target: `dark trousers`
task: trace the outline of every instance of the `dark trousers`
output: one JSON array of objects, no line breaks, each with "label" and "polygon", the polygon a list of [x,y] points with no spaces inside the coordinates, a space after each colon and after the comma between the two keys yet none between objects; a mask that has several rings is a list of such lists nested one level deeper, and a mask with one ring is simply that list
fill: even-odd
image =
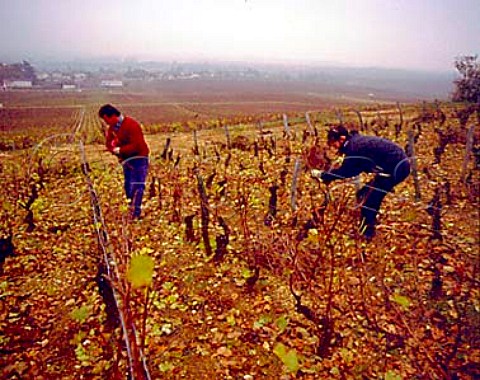
[{"label": "dark trousers", "polygon": [[130,202],[130,206],[132,209],[132,216],[136,218],[140,217],[141,211],[141,207],[149,165],[149,161],[148,157],[134,157],[126,160],[122,163],[124,175],[124,186],[126,195]]},{"label": "dark trousers", "polygon": [[378,212],[382,202],[387,193],[392,191],[395,186],[405,180],[408,176],[410,172],[410,165],[408,159],[398,165],[394,173],[388,176],[384,176],[377,174],[374,179],[367,183],[357,194],[357,199],[361,202],[363,201],[361,212],[362,219],[361,224],[371,230],[375,227]]}]

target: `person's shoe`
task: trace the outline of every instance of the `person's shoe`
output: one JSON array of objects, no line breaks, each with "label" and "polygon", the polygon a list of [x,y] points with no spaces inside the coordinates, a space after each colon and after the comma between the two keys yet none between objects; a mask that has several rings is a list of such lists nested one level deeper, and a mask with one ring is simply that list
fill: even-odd
[{"label": "person's shoe", "polygon": [[364,231],[363,230],[363,235],[366,241],[369,242],[374,238],[376,234],[375,227],[374,225],[368,224],[367,226],[366,224]]}]

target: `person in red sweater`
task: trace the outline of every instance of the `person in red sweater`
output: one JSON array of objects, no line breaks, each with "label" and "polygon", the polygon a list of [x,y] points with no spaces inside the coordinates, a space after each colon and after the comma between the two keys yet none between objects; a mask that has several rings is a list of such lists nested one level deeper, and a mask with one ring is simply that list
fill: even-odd
[{"label": "person in red sweater", "polygon": [[129,200],[132,211],[132,217],[136,219],[140,218],[142,201],[149,164],[149,148],[145,140],[140,124],[132,118],[124,115],[116,108],[109,104],[105,104],[99,110],[98,115],[108,126],[106,133],[106,149],[118,157],[119,161],[122,165],[124,174],[124,186],[126,195]]}]

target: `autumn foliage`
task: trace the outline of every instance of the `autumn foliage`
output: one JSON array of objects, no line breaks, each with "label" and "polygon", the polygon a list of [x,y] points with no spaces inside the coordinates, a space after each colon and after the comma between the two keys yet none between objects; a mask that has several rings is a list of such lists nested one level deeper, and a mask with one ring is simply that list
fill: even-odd
[{"label": "autumn foliage", "polygon": [[[124,378],[129,371],[147,379],[143,363],[153,379],[209,378],[256,379],[289,378],[472,379],[480,377],[480,322],[478,274],[479,167],[475,160],[479,131],[474,112],[462,126],[457,115],[462,106],[449,104],[402,105],[402,122],[397,107],[343,108],[343,118],[358,128],[358,112],[362,115],[362,132],[387,137],[408,148],[411,130],[422,198],[416,202],[413,176],[387,196],[382,206],[377,237],[367,244],[357,232],[356,181],[338,182],[328,187],[310,178],[309,168],[327,169],[338,157],[325,146],[327,125],[338,122],[336,113],[329,109],[310,114],[308,124],[303,113],[288,113],[288,134],[278,113],[262,120],[236,116],[229,120],[196,123],[195,117],[185,124],[165,123],[161,133],[155,130],[153,121],[145,127],[152,154],[142,221],[131,222],[122,187],[122,172],[117,161],[103,150],[101,129],[92,106],[52,112],[51,130],[57,134],[56,139],[24,132],[35,129],[33,120],[26,130],[14,125],[28,122],[9,112],[9,132],[0,136],[6,147],[28,135],[35,144],[1,152],[1,247],[8,246],[0,279],[0,372],[3,378]],[[43,112],[38,122],[49,124]],[[368,174],[357,180],[367,182]],[[127,346],[137,353],[130,356]]]}]

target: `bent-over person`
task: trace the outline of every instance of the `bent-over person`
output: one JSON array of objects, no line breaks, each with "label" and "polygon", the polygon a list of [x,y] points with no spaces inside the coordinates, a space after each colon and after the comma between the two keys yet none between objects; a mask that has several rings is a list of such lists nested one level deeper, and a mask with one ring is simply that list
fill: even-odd
[{"label": "bent-over person", "polygon": [[339,154],[344,154],[344,160],[340,167],[325,171],[315,169],[311,170],[312,177],[327,183],[337,180],[354,177],[363,172],[368,173],[375,173],[375,177],[357,192],[357,198],[361,206],[361,215],[360,230],[368,241],[374,237],[378,211],[385,196],[394,189],[394,187],[406,179],[410,172],[410,164],[409,159],[402,147],[387,139],[375,136],[366,136],[355,131],[349,132],[344,126],[338,126],[330,129],[327,136],[328,145],[337,149]]}]

